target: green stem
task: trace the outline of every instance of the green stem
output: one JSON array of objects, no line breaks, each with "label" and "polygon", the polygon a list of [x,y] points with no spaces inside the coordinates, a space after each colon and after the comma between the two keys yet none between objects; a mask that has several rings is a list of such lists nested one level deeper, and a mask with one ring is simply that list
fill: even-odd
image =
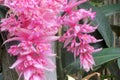
[{"label": "green stem", "polygon": [[[61,55],[62,57],[61,52],[61,45],[58,41],[57,44],[57,68],[58,80],[64,80],[64,78],[63,69]],[[58,33],[58,36],[61,36],[62,29],[60,29]]]}]

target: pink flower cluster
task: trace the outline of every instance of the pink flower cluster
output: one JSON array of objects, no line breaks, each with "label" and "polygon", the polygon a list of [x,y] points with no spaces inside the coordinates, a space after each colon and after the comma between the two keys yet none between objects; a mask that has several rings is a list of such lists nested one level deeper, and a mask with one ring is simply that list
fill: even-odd
[{"label": "pink flower cluster", "polygon": [[[5,31],[6,29],[9,33],[8,38],[4,43],[15,40],[17,40],[21,42],[17,45],[12,45],[8,50],[9,53],[14,56],[17,56],[17,59],[15,63],[10,67],[11,69],[15,68],[21,78],[21,75],[23,75],[25,80],[45,80],[45,71],[52,71],[55,69],[55,65],[53,63],[49,58],[56,55],[54,55],[52,50],[51,49],[52,45],[51,45],[53,41],[60,40],[60,42],[64,42],[64,47],[67,47],[68,51],[70,51],[74,53],[75,57],[80,55],[80,62],[83,68],[87,71],[89,71],[92,66],[94,65],[94,61],[92,55],[93,52],[96,51],[93,47],[88,44],[91,43],[95,43],[101,40],[98,40],[89,34],[87,34],[95,31],[97,27],[94,27],[89,24],[88,23],[88,18],[92,19],[93,20],[95,16],[95,12],[91,12],[91,10],[87,11],[83,9],[80,9],[76,10],[75,7],[87,1],[88,0],[69,0],[69,3],[68,0],[4,0],[4,5],[5,5],[10,8],[12,12],[10,15],[0,21],[3,23],[0,25],[1,29],[1,31]],[[59,36],[55,36],[61,26],[69,26],[69,28],[65,34],[59,39]],[[84,24],[79,24],[79,20],[83,20]],[[63,15],[60,14],[64,12],[65,14]]]},{"label": "pink flower cluster", "polygon": [[[78,55],[80,57],[80,61],[81,67],[83,67],[84,70],[88,72],[91,68],[92,70],[93,65],[95,65],[94,58],[93,60],[92,53],[100,50],[102,50],[100,49],[102,48],[98,49],[95,50],[93,46],[90,45],[90,43],[95,43],[100,41],[102,40],[97,40],[95,37],[90,35],[91,34],[88,34],[93,32],[97,29],[97,25],[96,27],[90,25],[89,20],[93,20],[95,16],[96,13],[95,12],[91,12],[91,8],[89,11],[87,11],[83,9],[78,9],[80,10],[73,10],[65,16],[62,17],[64,24],[65,25],[69,26],[68,27],[68,29],[59,40],[60,42],[64,42],[64,47],[66,47],[68,51],[73,52],[71,53],[75,53],[74,54],[75,59]],[[80,21],[83,23],[78,22]]]}]

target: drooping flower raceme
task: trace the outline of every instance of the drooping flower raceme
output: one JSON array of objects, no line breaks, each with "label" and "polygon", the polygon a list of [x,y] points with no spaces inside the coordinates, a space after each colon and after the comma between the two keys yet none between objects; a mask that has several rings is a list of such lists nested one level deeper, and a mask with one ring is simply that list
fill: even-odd
[{"label": "drooping flower raceme", "polygon": [[[95,12],[91,12],[91,8],[89,11],[87,11],[83,9],[78,9],[80,10],[73,10],[69,13],[66,16],[62,17],[64,25],[68,25],[69,28],[68,29],[59,40],[60,42],[64,42],[64,47],[66,47],[68,51],[71,51],[74,55],[75,59],[78,55],[80,57],[80,61],[81,67],[83,67],[84,70],[88,72],[91,68],[92,70],[93,65],[95,65],[94,58],[93,60],[92,53],[100,50],[102,49],[100,48],[101,49],[96,49],[95,51],[94,47],[93,47],[88,43],[95,43],[100,41],[102,40],[97,40],[95,37],[90,35],[89,33],[93,32],[97,29],[97,25],[96,27],[91,26],[89,23],[89,19],[92,20],[94,19],[96,13]],[[80,22],[78,21],[82,21],[82,25]]]},{"label": "drooping flower raceme", "polygon": [[[87,34],[95,31],[97,27],[94,27],[87,23],[88,19],[88,18],[92,20],[93,20],[95,16],[95,12],[91,12],[91,8],[89,11],[82,9],[77,9],[79,10],[73,9],[77,6],[87,1],[88,0],[69,0],[69,3],[68,0],[4,0],[4,5],[8,7],[9,7],[12,12],[10,15],[5,18],[1,20],[2,24],[0,24],[1,31],[7,31],[9,32],[8,37],[8,41],[7,39],[4,43],[15,40],[19,40],[19,44],[13,45],[12,44],[8,50],[8,51],[11,55],[16,56],[17,56],[17,59],[15,63],[10,67],[11,69],[15,68],[18,73],[20,78],[23,74],[25,80],[45,80],[45,71],[52,71],[55,69],[55,65],[53,63],[49,58],[50,57],[55,56],[51,48],[52,47],[51,43],[54,41],[59,40],[60,42],[64,42],[64,47],[67,47],[67,50],[73,52],[73,53],[75,57],[79,56],[80,58],[80,62],[83,68],[87,71],[89,71],[95,63],[93,58],[92,55],[93,52],[96,51],[93,47],[88,44],[91,43],[95,43],[101,40],[98,40],[89,34]],[[59,37],[60,36],[55,36],[61,26],[68,26],[69,28],[65,34],[59,39]],[[80,21],[83,20],[83,25],[78,22]],[[65,14],[61,15],[64,11]]]}]

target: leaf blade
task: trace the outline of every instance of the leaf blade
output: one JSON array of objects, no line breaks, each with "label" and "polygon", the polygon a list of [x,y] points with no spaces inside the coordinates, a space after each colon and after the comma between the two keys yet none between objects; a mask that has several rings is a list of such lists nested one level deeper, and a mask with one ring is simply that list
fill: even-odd
[{"label": "leaf blade", "polygon": [[99,8],[102,12],[103,10],[103,13],[107,16],[108,16],[112,15],[116,13],[120,13],[120,4],[113,4],[109,5],[106,5]]}]

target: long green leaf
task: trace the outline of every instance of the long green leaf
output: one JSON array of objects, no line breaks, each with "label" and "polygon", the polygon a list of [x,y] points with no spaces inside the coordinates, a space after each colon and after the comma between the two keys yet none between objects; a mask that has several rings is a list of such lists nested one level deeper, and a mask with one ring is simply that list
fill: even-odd
[{"label": "long green leaf", "polygon": [[103,13],[107,16],[114,15],[112,14],[119,13],[120,11],[120,4],[113,4],[109,5],[106,5],[99,8],[102,12],[103,10]]},{"label": "long green leaf", "polygon": [[80,5],[80,9],[81,8],[89,9],[92,8],[94,12],[95,10],[96,14],[97,12],[95,20],[94,19],[93,24],[98,25],[99,25],[98,30],[102,36],[105,41],[107,46],[109,47],[113,46],[114,40],[113,34],[111,29],[110,24],[108,21],[108,20],[102,11],[98,8],[93,6],[88,3],[84,3],[86,4]]},{"label": "long green leaf", "polygon": [[116,59],[120,57],[120,48],[105,48],[107,49],[103,49],[103,50],[99,52],[94,54],[93,56],[96,64],[95,67],[103,64],[112,60]]},{"label": "long green leaf", "polygon": [[[94,54],[93,56],[95,60],[96,65],[93,67],[95,67],[99,66],[108,62],[116,59],[120,57],[120,48],[108,48],[104,49],[101,51]],[[64,68],[64,70],[68,73],[74,73],[76,71],[80,70],[80,66],[79,62],[80,64],[79,59],[77,59],[77,60],[73,62]]]}]

